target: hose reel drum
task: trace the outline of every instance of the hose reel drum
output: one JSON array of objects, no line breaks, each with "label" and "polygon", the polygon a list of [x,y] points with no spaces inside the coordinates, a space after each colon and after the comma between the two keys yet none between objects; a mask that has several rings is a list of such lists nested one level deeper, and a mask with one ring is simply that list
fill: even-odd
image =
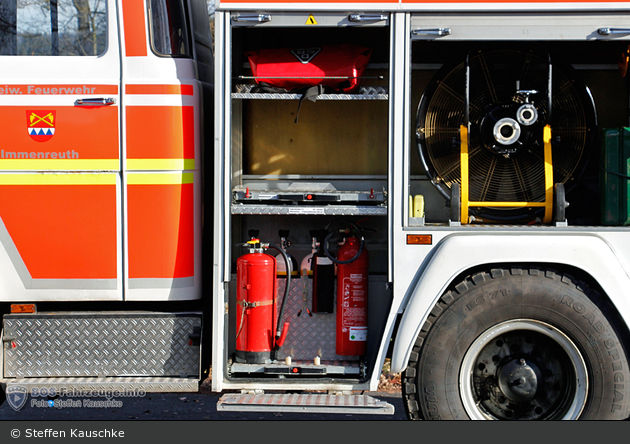
[{"label": "hose reel drum", "polygon": [[[564,202],[558,202],[582,172],[596,136],[596,111],[590,92],[571,67],[552,62],[551,57],[544,51],[501,49],[471,52],[456,64],[444,66],[432,79],[419,104],[416,123],[418,149],[424,168],[439,192],[457,208],[461,188],[463,200],[474,202],[469,211],[472,220],[526,222],[541,216],[543,206],[549,202],[550,189],[560,190],[554,194],[555,219],[564,218]],[[545,151],[545,126],[550,130],[547,155]],[[463,157],[462,131],[466,132],[466,153]],[[467,162],[462,169],[463,159]]]}]

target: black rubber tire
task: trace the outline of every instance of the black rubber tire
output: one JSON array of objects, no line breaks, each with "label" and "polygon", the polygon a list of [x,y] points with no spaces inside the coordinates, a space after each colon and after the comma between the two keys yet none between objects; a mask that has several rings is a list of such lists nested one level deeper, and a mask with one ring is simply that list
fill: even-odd
[{"label": "black rubber tire", "polygon": [[[443,295],[433,309],[414,345],[408,365],[402,376],[402,389],[405,408],[409,419],[429,419],[458,420],[471,419],[464,406],[460,381],[460,369],[471,344],[479,342],[480,335],[492,327],[505,321],[524,319],[529,322],[552,326],[567,337],[582,357],[579,361],[588,376],[588,390],[584,390],[578,419],[591,420],[627,419],[630,414],[630,375],[626,354],[620,338],[627,330],[618,326],[617,316],[601,295],[581,282],[568,275],[537,268],[513,268],[509,269],[494,269],[469,276]],[[556,419],[550,410],[534,419]],[[523,419],[517,416],[497,419]],[[566,355],[568,363],[573,360]],[[551,374],[547,366],[546,375]]]}]

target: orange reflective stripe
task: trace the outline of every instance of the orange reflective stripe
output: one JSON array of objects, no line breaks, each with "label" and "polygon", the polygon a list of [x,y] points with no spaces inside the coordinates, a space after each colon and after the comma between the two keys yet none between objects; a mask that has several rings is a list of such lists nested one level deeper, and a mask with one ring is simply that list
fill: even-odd
[{"label": "orange reflective stripe", "polygon": [[124,28],[125,50],[125,55],[129,57],[134,56],[147,56],[147,42],[145,18],[145,2],[137,0],[123,0],[122,4]]},{"label": "orange reflective stripe", "polygon": [[[16,185],[0,180],[0,217],[30,274],[33,279],[115,279],[117,275],[117,199],[115,175],[77,174],[71,177],[73,185],[66,183],[69,175],[46,175],[45,184],[31,185]],[[17,175],[0,175],[0,178],[22,176],[26,182],[45,176],[40,174],[21,174]],[[109,176],[105,181],[108,185],[90,183],[97,176]],[[83,178],[87,184],[80,184]]]},{"label": "orange reflective stripe", "polygon": [[127,140],[127,159],[194,159],[195,155],[194,136],[194,106],[128,106],[125,110],[126,116]]},{"label": "orange reflective stripe", "polygon": [[156,84],[151,85],[145,84],[127,84],[125,87],[125,94],[147,94],[160,95],[164,94],[185,95],[193,95],[194,93],[193,85],[182,84],[178,85]]},{"label": "orange reflective stripe", "polygon": [[619,3],[627,1],[628,0],[611,0],[610,2],[607,0],[553,0],[534,1],[514,0],[460,0],[455,1],[453,0],[401,0],[402,3],[426,3],[453,4],[457,3],[459,5],[470,4],[493,3],[514,3],[539,5],[561,3]]},{"label": "orange reflective stripe", "polygon": [[[419,0],[327,0],[310,2],[309,5],[320,5],[346,3],[381,3],[385,4],[412,3],[441,4],[457,4],[460,8],[467,4],[508,3],[516,3],[532,5],[539,5],[561,3],[621,3],[628,0],[544,0],[535,1],[514,0]],[[221,0],[216,4],[219,7],[224,4],[240,4],[247,5],[248,10],[252,8],[251,4],[280,4],[303,3],[303,0],[276,0],[254,1],[232,0]]]},{"label": "orange reflective stripe", "polygon": [[[254,4],[272,4],[279,3],[285,4],[298,3],[303,3],[303,0],[283,0],[259,1],[255,1],[253,2],[249,1],[245,2],[242,0],[220,0],[220,4],[228,4],[241,3],[249,5]],[[377,3],[394,4],[398,4],[400,0],[331,0],[327,1],[320,1],[314,3],[321,4],[327,4],[350,3]]]}]

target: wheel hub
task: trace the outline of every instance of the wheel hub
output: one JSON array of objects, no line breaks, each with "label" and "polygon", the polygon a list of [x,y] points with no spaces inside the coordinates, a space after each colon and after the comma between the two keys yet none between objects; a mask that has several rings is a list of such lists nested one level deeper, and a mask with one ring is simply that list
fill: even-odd
[{"label": "wheel hub", "polygon": [[588,376],[586,366],[578,349],[569,338],[556,328],[540,321],[520,319],[500,323],[483,332],[471,345],[464,357],[460,371],[460,395],[466,411],[471,419],[505,419],[509,420],[572,419],[578,418],[586,402]]},{"label": "wheel hub", "polygon": [[498,384],[501,391],[507,398],[515,402],[525,402],[533,400],[536,395],[538,387],[538,381],[540,378],[540,372],[535,364],[531,362],[527,362],[523,357],[519,359],[514,359],[505,364],[499,371]]}]

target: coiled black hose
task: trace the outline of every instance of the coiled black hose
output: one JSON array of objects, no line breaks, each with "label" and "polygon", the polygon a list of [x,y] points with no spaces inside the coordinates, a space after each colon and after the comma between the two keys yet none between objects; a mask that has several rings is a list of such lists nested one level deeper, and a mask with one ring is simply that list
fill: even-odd
[{"label": "coiled black hose", "polygon": [[276,250],[280,252],[286,264],[287,275],[286,278],[286,285],[282,302],[278,318],[276,330],[276,349],[281,348],[277,345],[277,341],[282,337],[283,327],[281,322],[284,315],[285,306],[289,295],[291,279],[291,267],[290,260],[288,256],[284,250],[278,247],[271,245],[268,247]]},{"label": "coiled black hose", "polygon": [[331,231],[325,238],[323,244],[323,249],[326,256],[332,261],[337,264],[348,264],[358,259],[361,254],[363,250],[364,244],[364,238],[361,231],[357,225],[351,222],[347,222],[357,233],[360,240],[359,248],[356,254],[350,259],[343,261],[337,259],[332,256],[328,249],[328,244],[333,235],[340,231]]}]

